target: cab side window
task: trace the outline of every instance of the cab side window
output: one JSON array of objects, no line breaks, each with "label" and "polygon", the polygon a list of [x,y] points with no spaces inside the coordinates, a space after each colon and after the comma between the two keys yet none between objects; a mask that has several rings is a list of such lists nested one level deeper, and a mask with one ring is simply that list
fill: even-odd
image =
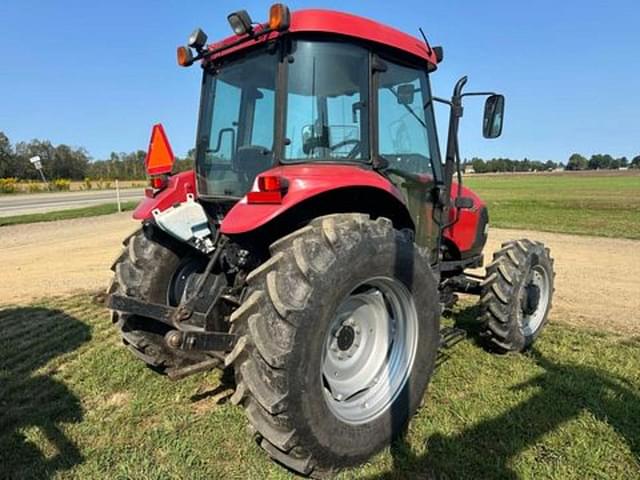
[{"label": "cab side window", "polygon": [[435,128],[430,110],[428,85],[426,71],[398,64],[385,60],[386,70],[379,73],[377,94],[378,106],[378,152],[389,164],[392,168],[414,174],[426,174],[433,175],[433,150],[435,146]]}]

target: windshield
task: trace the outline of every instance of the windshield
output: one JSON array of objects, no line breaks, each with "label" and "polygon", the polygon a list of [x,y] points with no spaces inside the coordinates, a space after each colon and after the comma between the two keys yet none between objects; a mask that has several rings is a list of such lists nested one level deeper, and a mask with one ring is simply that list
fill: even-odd
[{"label": "windshield", "polygon": [[199,135],[196,156],[196,166],[198,189],[201,195],[241,197],[249,190],[257,174],[271,167],[273,163],[276,75],[278,56],[264,51],[246,56],[228,65],[221,66],[217,72],[205,72],[199,122]]},{"label": "windshield", "polygon": [[287,75],[287,105],[284,162],[319,160],[336,161],[357,161],[369,158],[368,139],[368,104],[369,54],[366,49],[341,42],[300,41],[293,42]]}]

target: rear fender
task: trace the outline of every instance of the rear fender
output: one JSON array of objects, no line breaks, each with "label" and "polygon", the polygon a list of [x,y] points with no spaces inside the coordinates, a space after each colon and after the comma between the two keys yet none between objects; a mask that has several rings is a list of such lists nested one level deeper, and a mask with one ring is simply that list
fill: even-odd
[{"label": "rear fender", "polygon": [[187,201],[187,193],[196,196],[195,179],[195,172],[191,170],[174,175],[169,178],[167,187],[154,195],[150,189],[145,191],[145,197],[136,208],[133,214],[133,218],[139,220],[147,220],[153,218],[152,211],[156,209],[163,211],[174,205]]},{"label": "rear fender", "polygon": [[[394,223],[402,224],[401,228],[412,227],[411,219],[404,205],[402,194],[389,180],[376,172],[362,167],[347,165],[329,165],[315,164],[282,166],[264,172],[260,175],[275,175],[285,179],[288,187],[281,203],[275,204],[249,204],[245,195],[226,215],[220,227],[221,232],[228,235],[246,234],[272,223],[277,219],[290,215],[298,220],[331,213],[360,211],[378,216],[395,215]],[[386,214],[379,210],[391,212]],[[254,184],[254,191],[258,188]]]}]

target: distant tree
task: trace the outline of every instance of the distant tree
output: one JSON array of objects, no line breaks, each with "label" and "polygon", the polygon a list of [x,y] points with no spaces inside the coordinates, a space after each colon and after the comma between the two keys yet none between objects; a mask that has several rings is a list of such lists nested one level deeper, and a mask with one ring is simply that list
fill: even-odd
[{"label": "distant tree", "polygon": [[12,147],[10,142],[7,136],[2,132],[0,132],[0,178],[9,177],[13,176],[12,173],[14,159],[14,155]]},{"label": "distant tree", "polygon": [[618,160],[620,164],[620,168],[627,168],[629,165],[628,157],[624,156],[616,160]]},{"label": "distant tree", "polygon": [[614,159],[611,155],[607,154],[595,154],[589,159],[588,168],[593,170],[602,169],[609,169]]},{"label": "distant tree", "polygon": [[487,166],[484,160],[483,160],[479,158],[475,157],[471,159],[471,164],[473,168],[476,173],[484,173],[488,172]]},{"label": "distant tree", "polygon": [[640,168],[640,155],[637,155],[632,159],[630,164],[631,168]]},{"label": "distant tree", "polygon": [[566,170],[570,170],[574,171],[581,170],[585,170],[588,168],[589,164],[588,160],[583,156],[577,153],[573,153],[570,157],[566,166]]},{"label": "distant tree", "polygon": [[76,148],[61,144],[54,147],[48,140],[33,140],[29,142],[20,142],[15,146],[14,169],[14,176],[23,179],[39,179],[38,173],[28,160],[34,156],[41,156],[43,169],[48,177],[52,179],[61,178],[75,180],[80,180],[85,177],[89,162],[88,152],[82,148]]},{"label": "distant tree", "polygon": [[195,160],[195,148],[191,148],[187,153],[186,158],[180,158],[176,159],[176,164],[174,168],[175,171],[180,172],[193,169]]}]

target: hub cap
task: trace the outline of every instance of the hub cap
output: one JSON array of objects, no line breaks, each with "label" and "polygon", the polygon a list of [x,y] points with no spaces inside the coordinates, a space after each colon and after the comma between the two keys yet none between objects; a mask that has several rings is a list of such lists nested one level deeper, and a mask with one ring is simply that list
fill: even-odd
[{"label": "hub cap", "polygon": [[172,278],[167,291],[167,303],[171,306],[178,306],[184,294],[185,290],[190,291],[194,285],[203,270],[203,261],[197,258],[187,257],[181,262]]},{"label": "hub cap", "polygon": [[411,371],[417,346],[418,322],[415,305],[411,294],[401,282],[387,277],[376,277],[362,283],[341,303],[331,324],[325,342],[322,364],[322,378],[326,403],[334,414],[346,423],[357,424],[369,422],[389,408],[405,385]]},{"label": "hub cap", "polygon": [[521,324],[522,333],[526,336],[531,336],[540,328],[544,319],[549,304],[550,296],[550,284],[548,275],[545,269],[541,265],[536,265],[531,269],[528,281],[522,290],[520,302],[522,319]]}]

